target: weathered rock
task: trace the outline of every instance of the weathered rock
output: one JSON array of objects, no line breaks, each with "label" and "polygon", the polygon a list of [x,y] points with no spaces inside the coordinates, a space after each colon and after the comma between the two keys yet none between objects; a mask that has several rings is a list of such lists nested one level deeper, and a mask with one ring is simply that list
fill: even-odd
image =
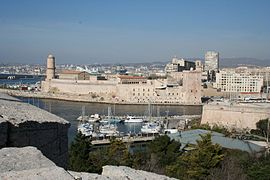
[{"label": "weathered rock", "polygon": [[2,118],[0,114],[0,148],[2,148],[6,146],[7,140],[7,130],[8,126],[7,122],[3,117],[2,115]]},{"label": "weathered rock", "polygon": [[0,93],[0,118],[3,118],[3,120],[0,119],[0,147],[19,147],[32,146],[36,147],[41,150],[43,154],[54,162],[59,166],[66,168],[68,161],[68,129],[70,125],[69,122],[57,116],[29,104],[23,103],[16,99]]},{"label": "weathered rock", "polygon": [[7,179],[11,180],[24,179],[30,180],[47,179],[60,179],[58,180],[66,179],[64,180],[75,179],[69,173],[62,168],[58,167],[51,161],[42,154],[37,148],[33,147],[25,147],[23,148],[4,148],[0,150],[0,179]]},{"label": "weathered rock", "polygon": [[30,147],[18,148],[4,148],[0,150],[0,173],[11,171],[19,171],[33,169],[56,166],[53,162],[46,158],[37,148],[28,146]]},{"label": "weathered rock", "polygon": [[79,172],[67,171],[62,168],[58,167],[51,161],[42,154],[37,148],[33,147],[26,147],[22,148],[6,148],[0,149],[0,179],[17,180],[17,179],[30,180],[48,179],[61,180],[68,180],[72,179],[83,180],[90,180],[94,179],[99,180],[174,180],[168,177],[144,171],[138,170],[123,166],[118,167],[116,166],[104,166],[102,175],[90,173],[83,172]]},{"label": "weathered rock", "polygon": [[47,167],[49,168],[44,168],[34,169],[19,171],[13,171],[2,173],[0,173],[0,179],[7,180],[49,180],[53,179],[54,180],[74,180],[74,177],[72,176],[66,171],[62,168],[56,167]]},{"label": "weathered rock", "polygon": [[68,171],[75,179],[86,180],[94,180],[92,179],[99,180],[115,180],[117,179],[113,179],[109,177],[97,174],[92,173],[80,172]]},{"label": "weathered rock", "polygon": [[103,176],[107,176],[113,179],[138,180],[175,180],[174,178],[170,178],[166,176],[144,171],[140,170],[136,170],[128,167],[122,166],[104,166],[103,169],[102,174]]},{"label": "weathered rock", "polygon": [[8,95],[9,94],[1,93],[0,94],[0,99],[5,100],[17,101],[21,101],[18,99],[13,97]]}]

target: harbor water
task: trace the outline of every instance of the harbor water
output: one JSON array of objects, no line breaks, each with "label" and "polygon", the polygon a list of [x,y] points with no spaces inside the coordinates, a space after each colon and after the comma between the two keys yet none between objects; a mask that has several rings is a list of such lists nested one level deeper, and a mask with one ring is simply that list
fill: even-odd
[{"label": "harbor water", "polygon": [[[85,109],[85,115],[90,115],[94,114],[107,115],[108,107],[110,106],[112,110],[112,115],[119,116],[133,115],[136,116],[147,116],[149,111],[149,105],[121,105],[94,103],[75,102],[69,101],[46,99],[33,98],[17,97],[26,103],[29,103],[63,118],[70,122],[71,126],[69,129],[69,143],[73,140],[77,133],[77,129],[79,122],[77,119],[82,113],[82,109]],[[201,115],[202,111],[202,106],[163,106],[151,105],[151,112],[152,116],[156,116],[161,115],[159,116],[189,115]],[[126,133],[128,132],[137,133],[139,132],[142,126],[142,123],[124,123],[122,124],[118,124],[118,131]]]}]

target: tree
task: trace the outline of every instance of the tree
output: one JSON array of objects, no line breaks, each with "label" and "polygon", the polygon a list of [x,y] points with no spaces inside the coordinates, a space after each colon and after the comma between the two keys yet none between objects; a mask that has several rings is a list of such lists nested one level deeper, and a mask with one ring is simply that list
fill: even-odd
[{"label": "tree", "polygon": [[176,162],[172,165],[167,166],[166,171],[167,175],[178,178],[183,179],[202,179],[207,177],[210,173],[209,169],[216,167],[222,160],[224,156],[222,153],[222,147],[216,144],[212,144],[211,138],[211,134],[207,134],[205,135],[201,135],[202,140],[197,140],[197,145],[193,146],[194,150],[191,150],[183,154],[177,158]]},{"label": "tree", "polygon": [[221,161],[219,166],[210,169],[210,173],[208,177],[207,175],[207,179],[215,180],[218,179],[222,179],[233,180],[235,179],[240,180],[244,180],[248,179],[247,175],[244,170],[244,165],[246,165],[250,162],[249,161],[251,158],[249,154],[249,153],[243,151],[237,150],[223,149],[224,154],[227,154],[223,157],[225,158]]},{"label": "tree", "polygon": [[132,162],[131,161],[131,157],[128,149],[124,142],[120,140],[114,139],[112,139],[108,148],[107,157],[108,155],[108,164],[113,165],[118,165],[116,166],[122,165],[127,166],[131,166]]},{"label": "tree", "polygon": [[89,153],[89,157],[88,160],[90,168],[89,167],[89,172],[93,173],[97,173],[101,174],[102,172],[102,168],[103,166],[108,164],[108,162],[107,149],[105,148],[99,148],[95,150],[94,150]]},{"label": "tree", "polygon": [[149,163],[150,169],[148,170],[158,173],[164,173],[165,171],[165,167],[175,161],[175,159],[179,156],[180,152],[180,148],[181,144],[178,142],[174,140],[172,140],[166,135],[164,136],[160,136],[156,138],[151,142],[149,146],[150,160],[150,165]]},{"label": "tree", "polygon": [[247,166],[247,170],[246,170],[249,177],[252,179],[269,180],[270,174],[270,157],[269,155],[266,157],[262,157],[258,159],[254,160],[253,158],[252,164],[248,167]]},{"label": "tree", "polygon": [[268,119],[264,119],[259,121],[256,123],[256,129],[252,129],[251,132],[253,134],[265,137],[267,137],[268,121]]},{"label": "tree", "polygon": [[78,133],[75,138],[75,139],[72,143],[69,152],[69,169],[75,171],[89,172],[89,164],[88,160],[89,154],[91,150],[91,143],[88,138],[80,133]]}]

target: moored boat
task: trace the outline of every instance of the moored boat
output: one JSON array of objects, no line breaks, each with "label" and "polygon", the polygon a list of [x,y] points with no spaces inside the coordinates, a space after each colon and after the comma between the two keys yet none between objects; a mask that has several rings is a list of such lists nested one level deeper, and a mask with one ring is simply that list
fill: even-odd
[{"label": "moored boat", "polygon": [[127,123],[141,123],[145,121],[141,118],[133,116],[127,116],[127,117],[124,122]]},{"label": "moored boat", "polygon": [[161,125],[159,123],[153,122],[149,122],[151,123],[146,123],[142,126],[141,131],[141,133],[146,134],[152,134],[159,133],[161,130]]}]

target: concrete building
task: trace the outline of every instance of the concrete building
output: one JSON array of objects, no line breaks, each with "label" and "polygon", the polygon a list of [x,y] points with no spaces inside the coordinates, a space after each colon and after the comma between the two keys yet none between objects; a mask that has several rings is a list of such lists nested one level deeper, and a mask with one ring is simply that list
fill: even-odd
[{"label": "concrete building", "polygon": [[55,57],[52,55],[48,55],[47,62],[47,67],[46,76],[46,80],[50,80],[55,78]]},{"label": "concrete building", "polygon": [[266,86],[270,86],[270,67],[258,67],[254,68],[253,66],[253,68],[247,67],[238,67],[234,69],[228,69],[230,68],[223,69],[227,71],[229,71],[227,70],[231,71],[235,70],[236,73],[244,73],[256,76],[262,76],[263,78],[263,85]]},{"label": "concrete building", "polygon": [[174,57],[171,62],[166,65],[165,70],[167,72],[181,72],[185,70],[190,70],[192,68],[194,71],[196,68],[195,62],[187,61],[186,60],[182,58],[183,59],[180,59],[176,57]]},{"label": "concrete building", "polygon": [[234,71],[222,71],[216,74],[216,82],[212,84],[214,88],[219,89],[223,92],[230,92],[239,93],[239,95],[255,95],[255,94],[259,95],[262,89],[263,83],[263,77],[258,75],[251,75],[248,73],[237,73]]},{"label": "concrete building", "polygon": [[219,67],[219,53],[214,51],[207,51],[205,55],[205,71],[218,71]]},{"label": "concrete building", "polygon": [[215,82],[216,78],[216,74],[219,70],[219,53],[214,51],[207,51],[205,55],[205,65],[204,70],[207,74],[207,80],[213,82]]}]

